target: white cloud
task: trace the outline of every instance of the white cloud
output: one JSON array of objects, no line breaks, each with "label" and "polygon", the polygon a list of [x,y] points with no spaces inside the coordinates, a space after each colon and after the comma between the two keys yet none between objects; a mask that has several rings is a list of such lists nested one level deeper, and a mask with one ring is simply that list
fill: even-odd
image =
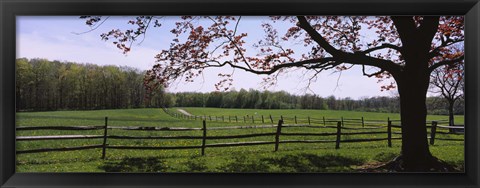
[{"label": "white cloud", "polygon": [[38,58],[44,58],[52,60],[69,61],[81,63],[92,63],[102,65],[117,65],[135,67],[143,70],[150,69],[153,65],[155,60],[154,57],[157,53],[157,50],[147,48],[140,46],[135,46],[135,50],[127,55],[122,54],[120,50],[116,49],[111,43],[98,40],[93,40],[88,36],[82,36],[74,35],[70,38],[63,36],[56,36],[57,41],[50,40],[35,33],[30,34],[26,33],[22,33],[17,36],[17,57]]}]

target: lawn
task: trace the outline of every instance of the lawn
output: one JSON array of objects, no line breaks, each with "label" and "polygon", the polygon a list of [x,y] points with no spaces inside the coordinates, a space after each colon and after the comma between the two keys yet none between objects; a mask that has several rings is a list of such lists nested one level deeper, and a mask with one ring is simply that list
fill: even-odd
[{"label": "lawn", "polygon": [[[17,155],[17,172],[209,172],[356,172],[367,164],[389,161],[399,153],[401,144],[399,140],[392,140],[392,147],[388,147],[387,141],[348,143],[341,143],[340,148],[335,150],[335,143],[283,143],[279,145],[279,150],[274,152],[274,144],[265,145],[232,147],[206,148],[205,156],[201,156],[201,149],[171,150],[131,150],[107,149],[105,160],[101,159],[102,149],[22,154]],[[104,117],[108,117],[108,126],[140,126],[202,128],[200,117],[188,119],[172,117],[160,109],[147,108],[139,109],[81,111],[31,112],[17,113],[17,126],[102,126],[106,123]],[[270,114],[276,125],[280,116],[284,116],[285,124],[294,124],[294,117],[297,116],[297,124],[307,124],[310,117],[313,125],[323,126],[321,119],[343,119],[363,118],[366,122],[370,120],[386,120],[376,124],[385,126],[387,119],[398,119],[399,114],[341,111],[315,110],[269,110],[247,109],[181,108],[190,113],[202,117],[215,116],[218,121],[206,121],[207,127],[245,126],[249,125],[270,124]],[[430,149],[435,156],[454,165],[463,170],[464,156],[463,142],[455,141],[438,140]],[[167,139],[163,140],[143,139],[108,139],[109,146],[198,146],[202,144],[201,139]],[[104,139],[80,139],[70,140],[17,141],[17,150],[80,146],[102,144]],[[202,131],[140,131],[109,129],[107,135],[144,136],[202,136]],[[103,130],[66,131],[62,130],[37,130],[33,131],[18,131],[16,136],[67,135],[103,135]],[[275,133],[276,128],[209,130],[207,136],[217,136],[266,133]],[[336,128],[321,128],[289,127],[282,129],[282,133],[335,133]],[[246,138],[213,140],[207,140],[206,144],[240,142],[265,141],[275,141],[274,136],[264,136]],[[281,136],[280,140],[335,140],[335,136],[287,136]],[[386,138],[386,134],[374,135],[344,135],[342,139]],[[446,120],[447,116],[428,116],[428,120]],[[462,138],[462,135],[437,135],[446,138]],[[456,116],[456,122],[463,125],[463,116]],[[250,117],[249,121],[243,121],[243,116]],[[345,123],[345,126],[362,126]],[[174,108],[171,112],[180,113]],[[260,120],[263,114],[265,123]],[[233,121],[236,115],[239,122]],[[253,115],[255,121],[250,121]],[[392,131],[399,132],[398,128]],[[345,130],[353,132],[357,130]]]}]

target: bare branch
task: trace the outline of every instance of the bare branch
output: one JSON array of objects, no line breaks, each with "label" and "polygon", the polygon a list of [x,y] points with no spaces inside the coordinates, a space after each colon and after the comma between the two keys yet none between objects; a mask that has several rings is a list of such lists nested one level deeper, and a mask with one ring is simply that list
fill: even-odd
[{"label": "bare branch", "polygon": [[202,62],[207,65],[204,67],[222,67],[226,65],[228,65],[233,68],[237,68],[245,71],[257,74],[263,74],[270,75],[283,68],[292,67],[304,67],[305,65],[312,64],[318,64],[330,62],[334,60],[333,58],[321,58],[319,59],[312,59],[301,61],[290,63],[279,64],[274,66],[269,70],[262,71],[260,70],[256,70],[249,68],[237,65],[229,61],[226,61],[222,63],[215,61],[210,61],[212,62],[219,63],[216,65],[212,65],[207,62]]},{"label": "bare branch", "polygon": [[111,16],[106,17],[101,23],[97,24],[95,24],[95,27],[87,31],[81,32],[80,33],[74,32],[70,32],[73,34],[79,35],[91,32],[95,30],[105,23],[110,17]]},{"label": "bare branch", "polygon": [[384,70],[382,69],[379,71],[374,73],[368,74],[365,72],[365,65],[362,65],[362,69],[363,75],[369,77],[376,76],[384,72]]},{"label": "bare branch", "polygon": [[144,31],[142,40],[138,43],[139,45],[143,43],[146,37],[146,34],[148,30],[150,24],[153,18],[152,16],[148,21]]}]

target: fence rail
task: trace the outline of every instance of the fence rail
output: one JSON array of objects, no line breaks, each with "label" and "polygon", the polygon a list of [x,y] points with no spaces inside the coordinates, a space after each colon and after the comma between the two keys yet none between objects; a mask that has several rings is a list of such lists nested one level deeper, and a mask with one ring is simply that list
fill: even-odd
[{"label": "fence rail", "polygon": [[[105,159],[107,149],[144,150],[164,150],[187,149],[201,149],[201,154],[205,155],[205,148],[246,146],[261,145],[274,145],[274,151],[279,151],[280,144],[291,143],[335,143],[335,148],[339,150],[341,143],[387,141],[388,147],[392,147],[392,140],[398,140],[402,137],[392,137],[392,134],[398,135],[402,133],[397,131],[392,131],[392,128],[401,128],[401,122],[388,119],[386,125],[379,125],[377,124],[383,122],[379,120],[369,120],[367,121],[363,118],[342,118],[336,121],[326,118],[315,118],[307,117],[308,123],[304,124],[299,124],[300,118],[294,116],[292,124],[284,124],[285,117],[281,116],[281,118],[276,125],[251,125],[220,127],[207,127],[207,122],[212,116],[196,116],[191,118],[203,117],[202,124],[202,128],[174,127],[156,127],[138,126],[134,127],[114,126],[108,126],[108,117],[105,117],[105,126],[26,126],[16,127],[16,131],[39,130],[67,130],[74,131],[97,130],[104,130],[103,135],[59,135],[37,136],[17,136],[16,140],[21,141],[59,140],[78,139],[99,139],[104,138],[102,144],[94,145],[80,146],[57,148],[46,148],[23,150],[17,150],[16,154],[62,151],[69,151],[89,149],[102,148],[102,158]],[[185,146],[134,146],[108,145],[108,139],[126,139],[175,140],[188,139],[202,141],[201,145]],[[202,131],[202,136],[189,136],[185,135],[175,136],[142,136],[112,135],[107,132],[113,129],[139,131]],[[436,140],[463,141],[465,139],[451,138],[436,138],[436,134],[462,134],[458,132],[447,132],[437,131],[437,129],[454,129],[463,130],[464,126],[452,126],[438,125],[440,121],[433,121],[429,123],[430,134],[427,136],[432,146]],[[275,129],[271,132],[265,133],[254,133],[235,135],[222,135],[206,136],[209,130],[255,129],[256,129],[265,128]],[[257,141],[222,143],[214,143],[208,144],[207,141],[227,139],[250,138],[255,137],[273,137],[274,141]],[[296,128],[329,128],[331,132],[314,133],[310,132],[302,132],[288,133],[283,129]],[[283,140],[282,137],[289,137],[291,136],[301,136],[328,137],[328,139],[320,140]],[[351,135],[385,135],[385,137],[379,138],[365,138],[359,139],[343,138],[341,137]],[[227,119],[222,116],[223,121],[237,121],[237,117],[232,119],[229,115]],[[272,115],[267,118],[263,117],[262,122],[268,120],[273,121]],[[325,125],[329,121],[336,122],[336,125]],[[348,130],[352,131],[365,130],[358,132],[342,132],[342,130]],[[368,125],[370,122],[376,122],[377,125]],[[318,124],[314,125],[314,120],[320,120]],[[252,115],[252,123],[255,122]],[[382,130],[375,131],[378,129],[386,129]]]}]

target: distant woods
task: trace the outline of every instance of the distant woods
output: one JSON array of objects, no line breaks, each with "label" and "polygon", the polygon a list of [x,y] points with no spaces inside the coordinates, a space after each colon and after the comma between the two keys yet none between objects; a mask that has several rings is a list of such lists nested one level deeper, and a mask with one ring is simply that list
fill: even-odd
[{"label": "distant woods", "polygon": [[[310,94],[300,95],[293,95],[283,91],[276,92],[240,89],[240,91],[218,92],[203,93],[195,92],[165,93],[162,87],[147,95],[144,85],[145,72],[131,67],[105,66],[101,66],[90,64],[80,64],[68,62],[50,61],[43,59],[23,59],[16,60],[16,105],[17,111],[39,111],[72,110],[112,109],[158,107],[164,106],[169,107],[203,107],[236,108],[277,109],[311,109],[334,110],[345,110],[400,113],[398,97],[366,97],[356,100],[350,98],[322,97]],[[448,114],[446,100],[440,97],[427,97],[427,109],[430,114]],[[464,101],[459,99],[454,109],[454,114],[464,114]]]},{"label": "distant woods", "polygon": [[[399,97],[385,97],[381,96],[373,97],[365,97],[355,100],[351,98],[338,98],[331,96],[325,98],[317,95],[307,94],[299,96],[290,94],[284,91],[274,92],[268,91],[248,90],[242,89],[239,91],[202,93],[187,92],[172,94],[168,94],[169,101],[165,103],[167,107],[206,107],[229,108],[267,109],[308,109],[331,110],[364,111],[369,112],[400,113],[399,101]],[[427,97],[427,109],[430,114],[445,115],[449,114],[447,108],[448,104],[444,98],[440,97]],[[464,114],[464,100],[459,100],[455,106],[454,111],[455,114]]]},{"label": "distant woods", "polygon": [[16,105],[17,111],[77,110],[106,109],[133,108],[156,106],[154,104],[158,98],[152,98],[148,101],[144,100],[145,94],[145,89],[143,85],[144,76],[145,72],[129,67],[105,66],[101,66],[90,64],[80,64],[67,62],[51,61],[43,59],[16,59]]}]

